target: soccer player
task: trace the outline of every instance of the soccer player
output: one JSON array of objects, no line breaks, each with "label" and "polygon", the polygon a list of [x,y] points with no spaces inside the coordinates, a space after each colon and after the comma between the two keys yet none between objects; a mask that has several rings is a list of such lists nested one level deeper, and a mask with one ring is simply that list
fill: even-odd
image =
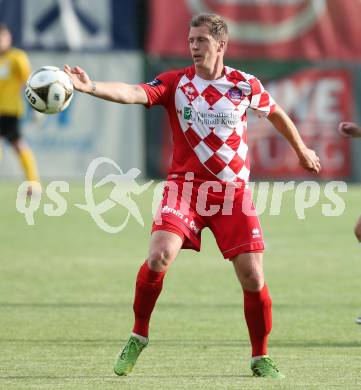
[{"label": "soccer player", "polygon": [[[346,138],[357,138],[361,137],[361,127],[355,123],[351,122],[341,122],[339,126],[339,131],[342,136]],[[360,216],[356,224],[354,229],[354,233],[359,242],[361,243],[361,216]],[[357,323],[361,324],[361,317],[357,318]]]},{"label": "soccer player", "polygon": [[[356,138],[361,137],[361,127],[355,123],[353,122],[341,122],[338,129],[341,135],[346,138],[352,138],[350,137]],[[354,230],[354,233],[359,242],[361,243],[361,215],[356,223]],[[361,325],[361,316],[360,316],[356,318],[356,323],[360,325]]]},{"label": "soccer player", "polygon": [[64,69],[73,80],[75,89],[103,99],[125,104],[138,103],[146,106],[163,105],[167,111],[170,118],[174,144],[173,159],[159,212],[154,220],[148,257],[139,270],[136,280],[134,306],[135,321],[131,336],[117,358],[114,368],[116,375],[126,375],[131,372],[141,351],[147,346],[149,325],[152,312],[162,288],[164,276],[182,247],[200,251],[201,231],[205,226],[211,228],[223,257],[231,261],[243,290],[244,298],[244,312],[252,347],[251,369],[254,376],[261,377],[283,378],[275,363],[267,353],[267,339],[272,327],[271,297],[264,280],[263,265],[263,255],[264,245],[261,228],[253,207],[250,191],[247,187],[250,165],[247,151],[246,110],[250,108],[267,118],[288,140],[297,154],[302,167],[309,171],[319,173],[320,162],[314,151],[307,148],[301,139],[294,124],[281,108],[277,105],[258,79],[251,75],[224,65],[223,59],[228,39],[228,27],[221,16],[203,14],[194,17],[190,24],[188,42],[194,65],[182,69],[163,73],[147,84],[130,85],[118,82],[93,82],[81,67],[70,68],[67,64]]},{"label": "soccer player", "polygon": [[36,190],[40,189],[40,183],[35,160],[32,152],[21,136],[19,119],[22,115],[24,110],[23,106],[22,89],[30,73],[30,64],[27,56],[25,52],[19,49],[12,47],[12,37],[10,31],[5,24],[0,24],[0,136],[10,143],[19,158],[26,179],[35,183],[27,189],[29,196],[36,186]]}]

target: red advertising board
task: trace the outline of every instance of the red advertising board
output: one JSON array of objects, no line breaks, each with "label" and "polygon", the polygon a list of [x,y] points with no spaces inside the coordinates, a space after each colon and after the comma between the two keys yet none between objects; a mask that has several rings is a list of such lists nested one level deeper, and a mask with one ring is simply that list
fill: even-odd
[{"label": "red advertising board", "polygon": [[[349,73],[343,70],[306,69],[279,81],[269,83],[266,87],[275,99],[293,119],[307,146],[315,150],[320,157],[322,166],[322,170],[318,178],[324,179],[345,178],[349,176],[351,167],[350,144],[348,140],[342,138],[337,131],[338,124],[342,121],[346,121],[352,118],[351,108],[353,104],[351,79]],[[302,178],[306,176],[304,171],[299,165],[297,157],[288,143],[270,124],[268,120],[260,120],[250,116],[248,129],[250,153],[252,163],[251,178],[264,177],[276,179],[285,178]],[[313,174],[308,176],[316,178]]]},{"label": "red advertising board", "polygon": [[355,0],[181,0],[174,1],[166,0],[150,0],[150,7],[151,16],[148,46],[148,51],[152,54],[182,57],[188,55],[187,38],[189,22],[193,14],[202,13],[216,13],[224,16],[230,28],[230,43],[227,54],[231,58],[309,59],[313,60],[326,59],[361,60],[361,42],[359,28],[359,21],[361,13],[361,1]]}]

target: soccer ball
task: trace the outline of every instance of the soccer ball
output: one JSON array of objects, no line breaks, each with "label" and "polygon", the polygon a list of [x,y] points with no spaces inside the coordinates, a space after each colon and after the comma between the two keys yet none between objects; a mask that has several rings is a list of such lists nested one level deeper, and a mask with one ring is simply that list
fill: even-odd
[{"label": "soccer ball", "polygon": [[45,114],[54,114],[65,110],[69,105],[72,99],[73,93],[73,86],[72,81],[67,74],[58,68],[53,66],[43,66],[43,67],[33,72],[26,83],[25,96],[30,105],[36,110]]}]

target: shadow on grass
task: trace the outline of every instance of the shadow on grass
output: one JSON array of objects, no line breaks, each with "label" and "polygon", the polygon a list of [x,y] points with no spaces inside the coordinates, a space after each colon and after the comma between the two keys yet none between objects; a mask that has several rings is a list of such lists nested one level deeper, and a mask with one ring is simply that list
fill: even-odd
[{"label": "shadow on grass", "polygon": [[105,380],[111,379],[120,383],[125,380],[150,379],[148,378],[155,379],[169,378],[180,379],[209,379],[213,378],[214,379],[231,378],[236,379],[247,378],[249,379],[254,377],[251,375],[227,375],[223,374],[215,375],[175,375],[171,374],[167,375],[139,375],[134,375],[120,378],[115,375],[107,376],[82,375],[76,376],[77,375],[69,376],[31,375],[25,376],[27,375],[15,376],[17,375],[5,376],[0,376],[0,380],[61,380],[92,379]]},{"label": "shadow on grass", "polygon": [[[170,339],[162,340],[152,339],[150,345],[151,346],[158,346],[162,348],[171,348],[190,347],[207,349],[209,347],[231,347],[236,348],[245,347],[249,347],[249,340],[214,340],[195,339],[191,340],[177,339]],[[54,345],[58,346],[77,345],[99,346],[108,344],[117,345],[127,342],[127,339],[27,339],[5,338],[0,338],[0,343],[30,344],[45,345]],[[268,345],[272,348],[361,348],[361,341],[356,341],[354,340],[341,342],[341,341],[320,340],[288,341],[280,341],[274,340]]]},{"label": "shadow on grass", "polygon": [[[128,308],[134,303],[130,301],[128,302],[111,303],[101,302],[81,302],[73,303],[69,302],[47,303],[36,303],[38,302],[20,303],[0,302],[0,308],[9,309],[30,308],[49,309],[86,308],[103,308],[118,309],[122,307]],[[241,310],[243,307],[241,297],[239,302],[231,303],[223,303],[201,302],[189,304],[180,302],[160,302],[157,307],[165,309],[175,309],[182,308],[194,310],[194,308],[207,309],[234,309]],[[308,303],[292,304],[274,303],[272,308],[281,310],[286,309],[299,310],[324,308],[324,302],[319,303]],[[335,308],[342,307],[340,308],[360,309],[360,304],[356,302],[354,303],[342,303],[328,304],[328,308]]]}]

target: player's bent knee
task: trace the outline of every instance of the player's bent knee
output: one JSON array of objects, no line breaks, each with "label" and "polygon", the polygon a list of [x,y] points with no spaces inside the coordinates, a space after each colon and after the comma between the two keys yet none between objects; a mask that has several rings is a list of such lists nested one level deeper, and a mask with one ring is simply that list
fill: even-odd
[{"label": "player's bent knee", "polygon": [[259,291],[263,288],[264,284],[264,280],[263,279],[255,278],[248,278],[242,287],[247,290],[252,291]]},{"label": "player's bent knee", "polygon": [[158,271],[162,271],[166,270],[169,266],[174,257],[169,249],[165,248],[157,248],[149,253],[148,260],[149,267],[153,270]]},{"label": "player's bent knee", "polygon": [[245,272],[243,276],[241,284],[242,284],[242,288],[251,291],[259,291],[263,288],[264,284],[264,279],[263,275],[257,272]]}]

